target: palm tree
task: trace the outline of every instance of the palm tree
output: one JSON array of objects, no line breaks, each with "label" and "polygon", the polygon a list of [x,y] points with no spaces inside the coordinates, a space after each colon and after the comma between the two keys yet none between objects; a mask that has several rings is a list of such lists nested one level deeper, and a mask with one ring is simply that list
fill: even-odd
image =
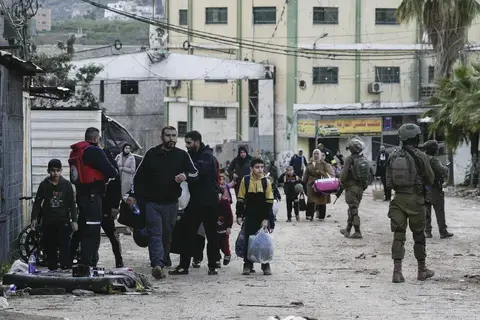
[{"label": "palm tree", "polygon": [[473,21],[480,13],[480,3],[475,0],[403,0],[397,10],[396,15],[397,20],[401,23],[407,23],[413,20],[420,21],[423,29],[428,35],[436,55],[435,78],[448,77],[451,75],[453,65],[457,61],[465,47],[467,39],[467,32]]},{"label": "palm tree", "polygon": [[430,102],[432,106],[437,106],[437,108],[433,108],[426,113],[426,116],[432,117],[435,121],[429,126],[430,133],[441,131],[445,132],[445,141],[448,147],[455,151],[461,143],[470,143],[472,167],[471,172],[477,174],[477,163],[479,155],[478,149],[480,133],[480,64],[476,63],[468,66],[463,64],[453,70],[453,77],[449,78],[444,78],[438,82],[438,87]]}]

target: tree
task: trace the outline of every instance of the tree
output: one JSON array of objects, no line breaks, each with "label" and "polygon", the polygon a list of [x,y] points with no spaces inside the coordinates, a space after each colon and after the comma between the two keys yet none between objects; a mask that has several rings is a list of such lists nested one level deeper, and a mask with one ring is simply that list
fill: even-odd
[{"label": "tree", "polygon": [[480,129],[480,63],[476,63],[469,65],[461,65],[453,70],[453,77],[447,78],[443,78],[438,82],[438,86],[434,95],[431,99],[430,103],[438,108],[432,108],[425,115],[433,118],[433,122],[429,126],[430,133],[441,131],[445,133],[445,141],[448,147],[455,151],[461,143],[470,143],[470,150],[472,162],[472,176],[478,174],[477,169],[477,163],[479,155],[478,149]]},{"label": "tree", "polygon": [[423,29],[427,33],[436,54],[435,78],[448,77],[451,75],[453,65],[457,61],[465,47],[467,39],[467,32],[473,21],[480,13],[480,4],[475,0],[403,0],[397,10],[396,15],[397,20],[401,23],[407,23],[413,20],[419,20]]},{"label": "tree", "polygon": [[[99,66],[92,63],[77,70],[71,63],[71,55],[63,53],[64,54],[50,56],[43,54],[38,55],[31,60],[46,72],[33,78],[32,85],[36,87],[64,87],[70,89],[75,95],[68,101],[78,107],[91,108],[98,108],[99,105],[91,90],[90,84],[99,73],[103,70],[103,66]],[[38,103],[43,106],[54,107],[57,101],[49,99],[41,99]],[[72,73],[76,71],[73,78]]]}]

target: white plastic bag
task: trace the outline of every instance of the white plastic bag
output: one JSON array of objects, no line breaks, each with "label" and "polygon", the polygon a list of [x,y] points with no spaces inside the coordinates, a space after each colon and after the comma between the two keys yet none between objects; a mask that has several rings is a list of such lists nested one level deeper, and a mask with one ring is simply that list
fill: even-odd
[{"label": "white plastic bag", "polygon": [[181,190],[182,188],[182,193],[178,200],[178,206],[179,210],[184,210],[188,205],[190,199],[190,195],[188,185],[188,183],[184,181],[180,184]]},{"label": "white plastic bag", "polygon": [[277,200],[274,200],[272,208],[273,215],[276,217],[278,212],[279,212],[279,204]]},{"label": "white plastic bag", "polygon": [[269,263],[273,260],[274,248],[273,241],[267,229],[262,228],[258,231],[256,235],[252,235],[249,237],[248,248],[248,260],[255,263],[259,263],[264,264]]}]

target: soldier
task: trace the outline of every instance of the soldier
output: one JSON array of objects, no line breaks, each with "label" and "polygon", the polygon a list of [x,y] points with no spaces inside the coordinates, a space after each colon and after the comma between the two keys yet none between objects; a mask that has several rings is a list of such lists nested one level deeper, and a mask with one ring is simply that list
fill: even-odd
[{"label": "soldier", "polygon": [[391,220],[391,229],[394,234],[392,248],[392,258],[394,262],[394,267],[392,281],[397,284],[405,281],[402,272],[402,261],[405,254],[406,229],[408,225],[413,233],[414,245],[414,254],[418,264],[418,270],[417,279],[423,281],[433,276],[434,272],[426,268],[426,243],[424,231],[425,227],[425,191],[433,184],[435,175],[430,165],[430,161],[426,154],[417,149],[420,140],[421,130],[416,124],[404,124],[398,130],[398,137],[402,143],[402,147],[394,151],[388,160],[386,176],[388,187],[395,190],[395,197],[390,203],[388,215]]},{"label": "soldier", "polygon": [[448,167],[444,166],[435,156],[437,154],[439,146],[437,140],[429,140],[420,147],[421,149],[425,150],[425,152],[430,159],[430,164],[435,175],[435,179],[431,189],[427,192],[426,201],[426,225],[425,234],[427,238],[432,238],[432,206],[434,208],[441,239],[453,237],[453,234],[447,231],[447,227],[445,219],[445,202],[443,188],[444,179],[448,172]]},{"label": "soldier", "polygon": [[[352,154],[345,159],[344,166],[340,174],[340,178],[341,188],[345,189],[345,201],[348,206],[348,212],[347,227],[339,231],[347,238],[360,239],[362,238],[360,227],[360,218],[358,214],[358,210],[364,191],[368,186],[370,178],[370,166],[365,156],[361,153],[365,146],[364,142],[358,137],[355,137],[349,140],[347,148]],[[351,236],[349,236],[353,225],[355,231]]]}]

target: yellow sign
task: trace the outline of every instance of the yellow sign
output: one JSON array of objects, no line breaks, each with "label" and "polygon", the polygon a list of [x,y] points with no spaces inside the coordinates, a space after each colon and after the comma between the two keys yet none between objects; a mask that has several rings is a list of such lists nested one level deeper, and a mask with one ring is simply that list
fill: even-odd
[{"label": "yellow sign", "polygon": [[382,133],[382,118],[366,118],[364,119],[350,119],[328,120],[320,120],[317,122],[318,130],[318,136],[336,136],[343,135],[377,133]]},{"label": "yellow sign", "polygon": [[298,137],[315,137],[315,120],[298,120],[297,125],[297,133]]}]

